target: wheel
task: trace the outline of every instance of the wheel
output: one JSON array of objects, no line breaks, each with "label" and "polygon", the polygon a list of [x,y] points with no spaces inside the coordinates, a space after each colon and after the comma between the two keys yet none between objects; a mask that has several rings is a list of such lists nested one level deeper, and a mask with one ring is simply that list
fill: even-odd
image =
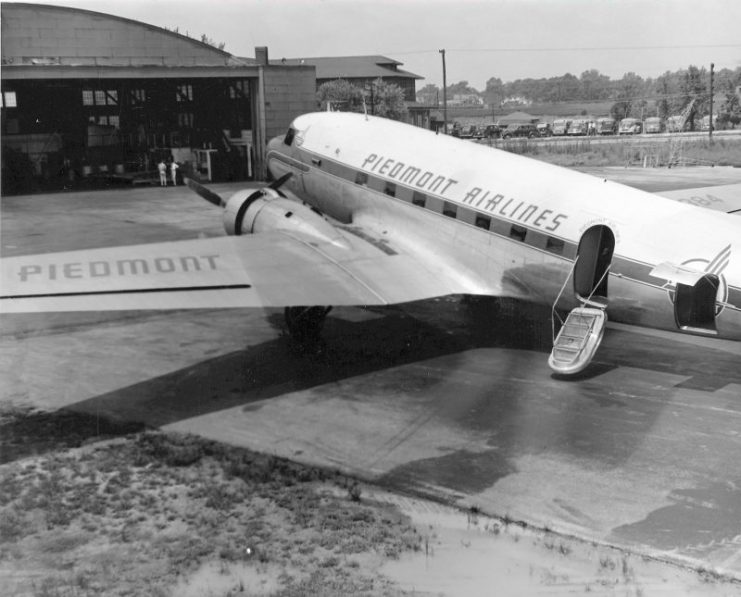
[{"label": "wheel", "polygon": [[313,343],[318,341],[327,315],[331,310],[332,307],[320,306],[296,306],[284,308],[284,315],[286,326],[291,337],[296,341],[301,344]]}]

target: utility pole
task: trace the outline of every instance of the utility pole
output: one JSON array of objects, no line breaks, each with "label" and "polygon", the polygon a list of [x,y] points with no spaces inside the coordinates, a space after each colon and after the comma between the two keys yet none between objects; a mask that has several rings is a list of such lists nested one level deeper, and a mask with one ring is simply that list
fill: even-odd
[{"label": "utility pole", "polygon": [[713,87],[714,81],[714,63],[711,63],[710,68],[710,91],[709,114],[709,140],[712,141],[713,129],[713,107],[714,91]]},{"label": "utility pole", "polygon": [[438,51],[441,53],[442,57],[443,83],[443,107],[444,129],[444,134],[447,134],[447,94],[446,71],[445,52],[445,48]]}]

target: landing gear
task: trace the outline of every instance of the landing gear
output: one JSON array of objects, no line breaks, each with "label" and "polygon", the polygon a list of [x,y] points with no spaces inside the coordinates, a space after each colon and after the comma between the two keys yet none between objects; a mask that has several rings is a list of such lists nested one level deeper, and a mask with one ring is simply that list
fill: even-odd
[{"label": "landing gear", "polygon": [[308,307],[300,306],[295,307],[286,307],[284,310],[284,315],[287,328],[290,335],[296,342],[303,345],[317,343],[327,315],[333,307],[317,306]]}]

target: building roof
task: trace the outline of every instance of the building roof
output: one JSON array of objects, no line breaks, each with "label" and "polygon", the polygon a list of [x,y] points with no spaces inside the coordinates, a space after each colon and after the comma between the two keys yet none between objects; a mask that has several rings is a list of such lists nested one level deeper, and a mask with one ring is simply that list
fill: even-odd
[{"label": "building roof", "polygon": [[0,6],[2,17],[2,78],[48,78],[92,75],[96,77],[119,76],[122,71],[141,77],[161,77],[163,72],[175,69],[203,70],[205,74],[210,69],[234,72],[250,69],[256,71],[256,61],[251,59],[239,59],[224,51],[200,40],[158,27],[130,19],[78,8],[36,4],[3,2]]},{"label": "building roof", "polygon": [[306,64],[316,66],[316,76],[318,80],[328,79],[379,78],[404,78],[423,79],[423,77],[398,68],[402,63],[381,55],[368,55],[362,56],[314,57],[271,60],[270,63],[277,65],[281,64],[294,65]]}]

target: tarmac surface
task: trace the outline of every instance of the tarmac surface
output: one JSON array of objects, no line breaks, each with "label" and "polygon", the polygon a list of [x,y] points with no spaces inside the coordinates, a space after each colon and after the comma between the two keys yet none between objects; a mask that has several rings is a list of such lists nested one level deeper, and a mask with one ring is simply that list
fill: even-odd
[{"label": "tarmac surface", "polygon": [[[193,433],[297,460],[341,469],[394,490],[426,496],[590,540],[714,569],[741,577],[741,345],[611,325],[594,363],[581,377],[567,382],[553,377],[546,362],[551,340],[550,310],[510,301],[466,301],[457,296],[387,308],[333,310],[326,322],[323,345],[311,353],[299,350],[283,332],[282,311],[254,309],[17,315],[0,316],[0,403],[4,406],[30,406],[50,410],[62,408]],[[183,188],[150,188],[2,198],[2,256],[223,235],[220,211]],[[598,175],[655,190],[741,182],[741,169],[701,168],[682,171],[638,171],[619,168]],[[213,185],[223,196],[245,185]]]}]

